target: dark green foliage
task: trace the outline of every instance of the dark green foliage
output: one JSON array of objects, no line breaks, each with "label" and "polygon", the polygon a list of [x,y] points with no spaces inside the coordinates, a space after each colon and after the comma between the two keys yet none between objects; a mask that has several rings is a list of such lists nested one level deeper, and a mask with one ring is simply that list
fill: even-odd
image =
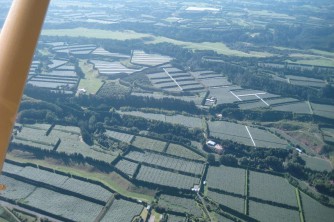
[{"label": "dark green foliage", "polygon": [[207,159],[207,160],[210,165],[215,164],[216,159],[215,161],[215,155],[213,154],[208,154]]},{"label": "dark green foliage", "polygon": [[221,156],[219,161],[220,161],[221,164],[228,166],[237,166],[238,164],[238,162],[237,157],[236,159],[233,155],[227,154],[228,155],[223,155]]}]

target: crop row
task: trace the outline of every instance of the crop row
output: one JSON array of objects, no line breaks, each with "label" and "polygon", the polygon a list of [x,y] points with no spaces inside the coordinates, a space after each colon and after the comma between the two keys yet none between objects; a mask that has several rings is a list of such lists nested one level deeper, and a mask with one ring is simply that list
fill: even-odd
[{"label": "crop row", "polygon": [[20,171],[16,170],[17,172],[9,171],[18,167],[14,165],[6,163],[6,167],[4,168],[4,172],[11,173],[29,180],[50,185],[82,195],[88,197],[105,202],[107,201],[112,194],[111,192],[105,189],[98,185],[83,181],[47,171],[31,167],[23,167]]},{"label": "crop row", "polygon": [[205,164],[192,161],[168,156],[159,154],[146,152],[144,153],[134,151],[128,154],[127,157],[130,158],[135,161],[139,161],[148,164],[162,167],[176,171],[184,172],[193,174],[197,175],[201,175]]},{"label": "crop row", "polygon": [[113,131],[107,130],[105,133],[105,135],[112,138],[126,143],[130,143],[132,140],[134,136],[130,134],[117,132],[118,131]]},{"label": "crop row", "polygon": [[136,178],[138,180],[143,182],[156,184],[159,185],[177,188],[182,189],[190,190],[194,185],[199,184],[199,178],[183,175],[176,173],[171,172],[153,168],[152,167],[142,166]]},{"label": "crop row", "polygon": [[242,198],[237,197],[224,194],[215,192],[208,190],[207,196],[212,200],[217,203],[221,205],[225,206],[241,213],[244,213],[244,199]]},{"label": "crop row", "polygon": [[187,213],[193,215],[197,217],[201,217],[202,216],[202,212],[200,209],[197,205],[194,199],[188,198],[184,198],[176,196],[166,195],[161,195],[159,199],[158,205],[168,210],[168,209],[173,211],[183,213]]},{"label": "crop row", "polygon": [[37,209],[51,213],[55,215],[61,216],[73,221],[94,221],[100,212],[102,210],[103,206],[75,197],[67,195],[57,192],[43,188],[37,188],[29,197],[24,200],[26,204]]},{"label": "crop row", "polygon": [[133,140],[132,145],[139,148],[144,149],[152,150],[162,152],[165,148],[167,144],[166,143],[166,142],[161,141],[139,136],[136,136],[134,142]]},{"label": "crop row", "polygon": [[190,159],[197,160],[203,160],[203,157],[192,151],[183,146],[176,144],[170,143],[167,149],[166,153],[169,154],[173,155]]}]

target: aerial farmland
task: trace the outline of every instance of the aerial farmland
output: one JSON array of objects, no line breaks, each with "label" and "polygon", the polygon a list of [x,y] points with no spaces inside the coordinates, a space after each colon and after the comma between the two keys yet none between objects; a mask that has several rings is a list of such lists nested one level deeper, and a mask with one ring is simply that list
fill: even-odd
[{"label": "aerial farmland", "polygon": [[[13,131],[0,181],[6,189],[0,191],[0,221],[65,221],[166,222],[276,221],[308,222],[331,221],[334,215],[333,171],[334,167],[334,90],[334,64],[332,19],[333,4],[330,0],[314,1],[225,1],[120,1],[58,0],[51,3],[26,82],[26,86]],[[5,0],[0,10],[0,25],[2,25],[11,1]]]}]

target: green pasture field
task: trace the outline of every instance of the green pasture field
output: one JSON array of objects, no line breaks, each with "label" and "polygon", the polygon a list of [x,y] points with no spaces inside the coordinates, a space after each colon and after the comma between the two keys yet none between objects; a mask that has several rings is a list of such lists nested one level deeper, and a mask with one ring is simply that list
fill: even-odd
[{"label": "green pasture field", "polygon": [[85,77],[80,79],[80,82],[78,88],[81,89],[83,88],[84,89],[89,93],[94,94],[96,94],[103,84],[102,80],[98,78],[98,72],[93,70],[93,66],[85,61],[81,60],[79,63],[79,67],[80,67],[85,76]]}]

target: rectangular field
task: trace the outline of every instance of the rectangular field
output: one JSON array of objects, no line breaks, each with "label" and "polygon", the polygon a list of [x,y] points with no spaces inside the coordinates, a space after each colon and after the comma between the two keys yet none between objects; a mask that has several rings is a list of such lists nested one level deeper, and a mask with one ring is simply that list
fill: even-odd
[{"label": "rectangular field", "polygon": [[252,141],[244,125],[230,122],[222,121],[213,121],[215,122],[209,121],[208,124],[209,128],[210,136],[217,137],[224,140],[230,140],[250,146],[254,146],[253,145]]},{"label": "rectangular field", "polygon": [[289,209],[277,207],[272,205],[266,204],[261,203],[250,200],[249,203],[249,215],[259,221],[265,221],[280,222],[284,221],[295,222],[299,222],[300,220],[299,216],[299,212],[296,210]]},{"label": "rectangular field", "polygon": [[2,191],[1,192],[1,197],[6,198],[12,200],[18,200],[23,199],[29,196],[36,188],[36,186],[31,185],[14,179],[3,175],[0,175],[0,180],[1,184],[5,184],[6,185],[6,189]]},{"label": "rectangular field", "polygon": [[242,195],[245,195],[245,173],[246,173],[244,169],[228,167],[224,166],[216,167],[210,166],[212,167],[209,167],[206,180],[209,188],[217,189],[231,193]]},{"label": "rectangular field", "polygon": [[118,169],[129,176],[131,178],[133,177],[136,170],[138,166],[138,164],[127,160],[122,159],[116,163],[115,166]]},{"label": "rectangular field", "polygon": [[232,85],[232,83],[228,81],[226,77],[216,77],[212,78],[204,78],[197,80],[200,82],[205,86],[209,88],[209,87],[226,86]]},{"label": "rectangular field", "polygon": [[250,196],[262,200],[275,202],[287,205],[294,207],[297,207],[297,201],[295,191],[295,187],[289,184],[287,180],[281,177],[263,173],[259,173],[254,171],[250,171],[249,176],[249,190]]},{"label": "rectangular field", "polygon": [[173,124],[177,124],[182,125],[193,128],[202,128],[202,119],[198,117],[187,116],[183,115],[169,115],[150,113],[146,113],[138,111],[131,111],[129,112],[119,112],[122,114],[136,116],[154,120],[161,121]]},{"label": "rectangular field", "polygon": [[332,222],[334,217],[334,212],[333,208],[330,208],[321,204],[307,195],[303,193],[301,193],[301,198],[304,214],[305,220],[308,222],[320,222],[318,221],[325,222]]},{"label": "rectangular field", "polygon": [[334,107],[333,105],[329,105],[321,104],[311,103],[312,108],[314,112],[314,114],[324,117],[334,119]]},{"label": "rectangular field", "polygon": [[305,162],[305,167],[309,168],[313,170],[320,171],[326,171],[330,172],[333,168],[330,161],[328,160],[323,159],[319,157],[314,157],[303,154],[302,153],[301,157]]},{"label": "rectangular field", "polygon": [[164,194],[160,196],[158,204],[161,208],[162,207],[166,209],[169,209],[176,212],[185,213],[193,215],[197,217],[201,217],[202,216],[202,212],[201,210],[194,199],[186,198],[184,198],[176,196],[166,195]]},{"label": "rectangular field", "polygon": [[52,150],[55,146],[59,139],[59,137],[46,136],[46,134],[47,130],[52,126],[50,125],[24,125],[21,131],[15,136],[14,135],[13,143],[21,144],[39,148],[47,150]]},{"label": "rectangular field", "polygon": [[288,112],[298,113],[305,114],[312,114],[312,111],[311,111],[307,102],[295,102],[297,103],[293,103],[278,105],[272,106],[273,111],[274,110]]},{"label": "rectangular field", "polygon": [[170,57],[157,54],[146,54],[144,51],[134,50],[132,54],[131,63],[136,64],[148,66],[155,66],[170,62],[173,59]]},{"label": "rectangular field", "polygon": [[70,220],[77,221],[94,221],[100,212],[102,210],[103,206],[75,197],[67,195],[57,192],[43,188],[38,188],[28,197],[24,199],[25,203],[30,206],[50,213],[55,215],[64,217]]},{"label": "rectangular field", "polygon": [[152,150],[160,152],[163,152],[167,144],[166,142],[161,141],[148,138],[139,136],[136,136],[134,141],[132,143],[133,146],[143,149]]},{"label": "rectangular field", "polygon": [[176,144],[170,143],[166,151],[167,154],[169,154],[182,157],[189,159],[198,160],[204,160],[204,157],[203,157],[196,153],[183,146]]},{"label": "rectangular field", "polygon": [[137,180],[149,183],[171,187],[181,189],[190,190],[194,185],[198,185],[200,183],[200,179],[195,177],[188,176],[179,174],[150,167],[145,166],[141,166],[141,168],[136,178]]},{"label": "rectangular field", "polygon": [[126,222],[131,222],[135,216],[139,216],[142,211],[144,207],[141,204],[128,201],[121,199],[116,199],[101,221],[102,222],[109,222],[113,221]]},{"label": "rectangular field", "polygon": [[278,137],[270,132],[260,129],[252,127],[248,127],[248,128],[257,147],[272,148],[286,148],[288,145],[287,141],[284,140]]},{"label": "rectangular field", "polygon": [[70,155],[76,153],[81,154],[85,157],[88,157],[108,163],[112,162],[116,158],[118,154],[110,151],[106,151],[97,146],[89,146],[82,141],[80,134],[80,127],[73,127],[56,125],[49,135],[51,137],[61,138],[61,142],[56,150],[59,152],[63,152]]},{"label": "rectangular field", "polygon": [[127,155],[124,157],[126,157],[133,160],[134,161],[139,161],[148,164],[158,166],[175,171],[177,171],[194,174],[195,175],[201,175],[203,171],[204,165],[205,164],[189,160],[181,159],[176,157],[172,157],[164,155],[154,153],[146,152],[144,153],[133,151]]},{"label": "rectangular field", "polygon": [[240,100],[234,96],[230,91],[234,89],[241,89],[241,87],[232,85],[233,86],[219,87],[210,88],[210,97],[214,97],[217,98],[217,104],[226,104],[236,102]]},{"label": "rectangular field", "polygon": [[232,196],[215,192],[209,190],[207,195],[210,199],[219,204],[232,209],[241,213],[244,213],[244,201],[246,201],[242,198]]},{"label": "rectangular field", "polygon": [[134,136],[134,135],[129,134],[125,133],[118,132],[116,131],[106,130],[105,135],[112,138],[122,142],[129,143],[131,142]]}]

